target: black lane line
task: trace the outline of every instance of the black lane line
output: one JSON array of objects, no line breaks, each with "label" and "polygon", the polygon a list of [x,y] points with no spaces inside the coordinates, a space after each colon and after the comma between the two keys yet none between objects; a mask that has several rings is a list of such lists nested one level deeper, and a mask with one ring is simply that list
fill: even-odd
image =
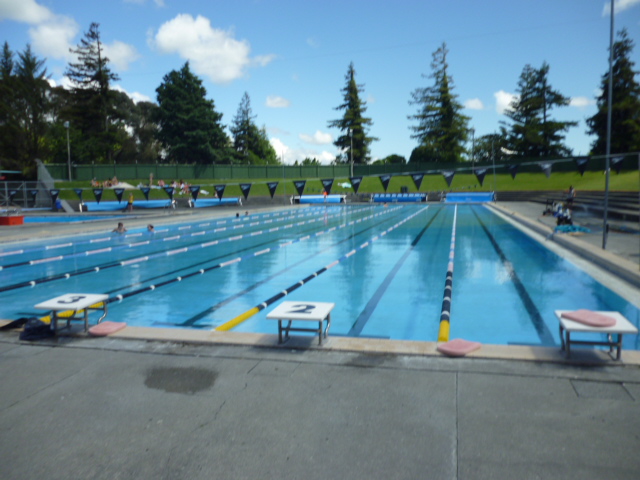
[{"label": "black lane line", "polygon": [[443,207],[440,207],[426,225],[419,233],[412,242],[410,246],[387,275],[356,320],[346,336],[351,337],[360,335],[363,329],[373,313],[382,297],[396,275],[408,257],[413,251],[427,230],[431,225],[442,210]]},{"label": "black lane line", "polygon": [[[21,282],[14,284],[0,287],[0,293],[26,287],[32,287],[40,284],[47,283],[58,280],[66,279],[84,274],[91,273],[120,266],[124,263],[139,258],[156,256],[161,257],[168,251],[165,249],[143,255],[138,254],[124,259],[92,266],[70,272],[48,276]],[[181,247],[175,246],[178,248],[188,248],[208,242],[195,242]],[[230,238],[237,236],[235,234],[225,238],[221,238],[218,242],[224,243]],[[253,232],[245,232],[240,235],[247,236]],[[225,231],[224,233],[234,233]]]},{"label": "black lane line", "polygon": [[[194,327],[194,323],[216,311],[220,308],[250,292],[292,269],[313,258],[343,243],[347,242],[360,235],[377,227],[386,222],[391,221],[400,216],[400,211],[398,214],[392,217],[385,217],[375,224],[371,226],[350,235],[341,240],[330,245],[326,248],[287,267],[231,296],[182,322],[178,324],[168,323],[162,323],[167,325],[183,327]],[[161,322],[155,322],[158,326]]]},{"label": "black lane line", "polygon": [[519,296],[529,315],[531,321],[543,345],[556,345],[555,341],[550,331],[546,325],[538,309],[519,278],[513,267],[489,230],[480,218],[473,205],[471,209],[490,241],[514,285]]}]

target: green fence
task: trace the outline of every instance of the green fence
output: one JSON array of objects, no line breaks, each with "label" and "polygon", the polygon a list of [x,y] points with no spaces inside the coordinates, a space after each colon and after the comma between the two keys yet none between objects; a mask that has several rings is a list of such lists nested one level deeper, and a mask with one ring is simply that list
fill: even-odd
[{"label": "green fence", "polygon": [[[275,179],[348,178],[350,174],[350,165],[320,166],[269,166],[247,165],[193,165],[149,164],[95,165],[72,165],[72,179],[78,181],[89,181],[94,178],[101,182],[114,176],[123,181],[138,180],[145,181],[152,173],[155,180],[163,179],[167,182],[174,180],[212,179],[229,181],[240,180]],[[354,176],[373,176],[387,174],[400,175],[414,173],[439,174],[444,170],[452,170],[469,173],[475,168],[493,168],[493,164],[464,162],[460,163],[438,163],[369,165],[354,165]],[[524,159],[513,159],[495,164],[496,172],[505,173],[510,166],[517,165],[517,173],[541,173],[541,164],[551,163],[553,172],[577,171],[577,162],[582,156],[556,160]],[[68,180],[67,164],[46,164],[47,168],[53,178],[59,180]],[[624,170],[638,170],[638,153],[623,155],[623,160],[615,167]],[[605,170],[605,156],[588,157],[586,171]]]}]

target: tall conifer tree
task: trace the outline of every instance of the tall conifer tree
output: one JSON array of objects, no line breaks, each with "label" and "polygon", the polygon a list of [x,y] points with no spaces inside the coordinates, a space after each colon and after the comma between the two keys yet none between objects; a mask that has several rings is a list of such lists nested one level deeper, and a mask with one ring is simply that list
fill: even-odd
[{"label": "tall conifer tree", "polygon": [[346,83],[342,90],[344,102],[334,109],[344,112],[342,118],[329,121],[327,127],[340,129],[341,134],[333,144],[344,153],[336,159],[343,163],[350,163],[352,158],[354,164],[367,164],[370,159],[370,144],[378,138],[368,136],[367,132],[372,124],[372,120],[363,116],[366,111],[366,102],[361,100],[359,94],[364,91],[364,86],[356,83],[353,62],[351,62],[345,77]]},{"label": "tall conifer tree", "polygon": [[[631,55],[634,45],[633,41],[629,38],[626,28],[618,33],[618,39],[613,45],[613,81],[611,153],[623,153],[635,151],[640,151],[640,86],[634,77],[639,73],[634,70],[634,63],[631,59]],[[592,154],[606,154],[608,95],[609,70],[606,71],[601,80],[601,93],[597,98],[598,112],[587,120],[588,129],[587,133],[597,137],[592,144]]]},{"label": "tall conifer tree", "polygon": [[115,97],[110,87],[112,82],[119,80],[118,76],[109,69],[109,60],[106,56],[99,29],[99,24],[94,22],[81,40],[78,46],[69,51],[77,56],[77,61],[70,63],[65,73],[72,83],[71,94],[72,99],[70,103],[71,111],[66,116],[70,117],[71,128],[82,131],[83,144],[76,146],[76,150],[81,149],[80,159],[87,162],[94,161],[110,162],[116,145],[115,130],[112,126],[113,121],[119,116],[114,106]]},{"label": "tall conifer tree", "polygon": [[578,122],[563,122],[552,119],[550,113],[552,109],[569,105],[570,98],[564,96],[549,85],[548,78],[549,66],[545,61],[541,68],[537,69],[528,64],[524,67],[519,79],[516,97],[512,101],[509,109],[504,114],[512,121],[510,125],[502,122],[504,126],[509,150],[516,151],[516,155],[524,157],[549,157],[571,155],[571,150],[564,145],[565,132],[572,126],[576,126]]},{"label": "tall conifer tree", "polygon": [[457,96],[452,93],[454,82],[447,70],[448,66],[446,58],[448,53],[445,42],[441,47],[433,53],[433,59],[431,64],[432,72],[429,76],[422,76],[433,79],[433,85],[415,89],[411,95],[410,104],[418,106],[418,113],[407,118],[417,121],[417,125],[410,127],[413,132],[411,138],[418,140],[419,144],[411,158],[412,162],[418,160],[424,161],[455,162],[462,160],[468,133],[468,124],[469,118],[461,113],[463,107],[457,100]]}]

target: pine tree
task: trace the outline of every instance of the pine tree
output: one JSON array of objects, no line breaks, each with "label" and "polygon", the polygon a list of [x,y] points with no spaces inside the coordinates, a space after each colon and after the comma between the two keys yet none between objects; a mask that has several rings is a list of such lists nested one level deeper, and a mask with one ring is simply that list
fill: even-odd
[{"label": "pine tree", "polygon": [[174,70],[165,75],[161,84],[156,90],[159,107],[158,112],[158,118],[159,130],[156,136],[167,152],[167,158],[178,163],[192,163],[205,164],[215,162],[228,164],[229,160],[227,149],[228,139],[221,124],[222,114],[215,111],[214,101],[206,99],[206,90],[202,85],[202,80],[192,73],[187,61],[179,72]]},{"label": "pine tree", "polygon": [[421,160],[427,160],[437,162],[455,162],[462,161],[468,134],[468,124],[469,118],[461,113],[463,107],[457,100],[457,96],[452,93],[454,84],[452,77],[447,73],[448,65],[446,59],[448,51],[444,42],[441,47],[433,53],[433,59],[431,64],[432,72],[429,76],[423,75],[424,78],[433,78],[433,86],[418,88],[412,92],[409,104],[418,106],[418,113],[407,118],[417,121],[417,125],[410,127],[413,132],[411,138],[418,140],[419,145],[412,155],[410,161]]},{"label": "pine tree", "polygon": [[[618,33],[618,39],[613,45],[613,76],[611,153],[622,153],[640,151],[640,86],[634,77],[639,73],[634,70],[634,62],[630,60],[634,45],[625,28]],[[598,112],[587,120],[588,134],[597,136],[592,145],[592,154],[600,155],[606,153],[609,71],[602,76],[601,93],[597,98]]]},{"label": "pine tree", "polygon": [[115,131],[112,127],[112,123],[118,116],[118,112],[114,107],[115,97],[110,87],[112,82],[119,80],[118,76],[109,69],[109,59],[105,56],[99,30],[99,24],[91,23],[89,30],[85,33],[76,49],[69,50],[77,56],[77,62],[70,63],[65,73],[72,83],[71,94],[71,110],[68,114],[72,128],[81,131],[84,141],[82,145],[76,145],[76,150],[80,149],[83,153],[79,156],[85,161],[110,161],[116,144],[115,137]]},{"label": "pine tree", "polygon": [[250,139],[254,129],[256,130],[253,122],[256,117],[252,113],[250,102],[250,97],[246,91],[242,98],[236,114],[229,129],[233,137],[233,142],[234,148],[238,155],[239,163],[249,164]]},{"label": "pine tree", "polygon": [[345,110],[342,118],[328,122],[328,128],[338,128],[342,133],[333,144],[344,154],[335,159],[337,163],[350,163],[352,159],[354,164],[367,164],[370,159],[370,144],[378,138],[367,136],[367,131],[372,124],[372,120],[363,116],[366,111],[366,102],[360,100],[359,94],[363,92],[364,86],[356,84],[353,62],[351,62],[345,77],[346,81],[345,87],[341,90],[344,94],[344,103],[334,109],[339,110]]},{"label": "pine tree", "polygon": [[533,68],[530,64],[526,64],[519,78],[517,94],[505,114],[511,121],[511,125],[503,123],[507,135],[508,149],[516,152],[516,155],[524,157],[548,157],[570,155],[572,151],[564,145],[564,134],[571,126],[575,126],[578,122],[562,122],[551,119],[550,112],[553,108],[569,105],[570,99],[550,87],[548,81],[549,66],[545,62],[540,69]]},{"label": "pine tree", "polygon": [[48,129],[48,93],[50,89],[48,82],[44,59],[38,59],[33,53],[29,44],[24,51],[18,53],[17,62],[9,46],[5,41],[0,62],[0,153],[3,165],[22,170],[25,175],[33,177],[36,167],[35,159],[44,157],[47,149],[44,137]]}]

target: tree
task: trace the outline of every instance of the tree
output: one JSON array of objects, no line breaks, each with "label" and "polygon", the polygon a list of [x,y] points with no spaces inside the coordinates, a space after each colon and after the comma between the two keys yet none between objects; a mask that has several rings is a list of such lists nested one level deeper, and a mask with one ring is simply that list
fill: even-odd
[{"label": "tree", "polygon": [[343,153],[336,158],[336,163],[350,163],[353,158],[353,164],[367,164],[370,159],[369,147],[372,142],[379,139],[367,135],[367,131],[372,124],[372,120],[363,116],[366,111],[366,102],[360,100],[359,95],[363,90],[363,85],[358,85],[355,80],[355,72],[353,63],[350,63],[346,76],[346,86],[341,90],[344,94],[344,102],[334,109],[344,111],[342,118],[328,122],[329,128],[338,128],[342,133],[333,144]]},{"label": "tree", "polygon": [[256,117],[252,113],[250,102],[250,97],[246,91],[242,98],[236,114],[229,129],[233,137],[233,145],[241,160],[240,163],[248,163],[250,137],[252,133],[253,121]]},{"label": "tree", "polygon": [[[618,33],[618,39],[613,45],[612,121],[611,152],[623,153],[636,151],[640,151],[640,86],[634,77],[639,73],[634,70],[634,62],[630,59],[634,45],[625,28]],[[588,134],[597,136],[591,146],[593,154],[606,154],[609,71],[602,76],[601,87],[601,93],[597,98],[597,114],[587,119]]]},{"label": "tree", "polygon": [[164,76],[161,85],[156,89],[159,108],[157,118],[159,129],[157,137],[165,149],[169,160],[178,163],[192,163],[204,164],[213,162],[224,163],[229,162],[228,151],[228,138],[221,124],[222,114],[215,111],[214,101],[206,99],[206,90],[202,85],[202,80],[192,73],[188,62],[178,71],[174,70]]},{"label": "tree", "polygon": [[34,176],[36,169],[35,159],[43,157],[46,153],[44,137],[47,132],[48,97],[49,87],[44,59],[37,59],[28,44],[23,52],[19,52],[17,61],[14,61],[14,54],[5,41],[0,62],[0,146],[3,164],[20,169],[28,176]]},{"label": "tree", "polygon": [[392,164],[399,164],[403,165],[407,163],[406,158],[400,155],[394,154],[392,154],[382,159],[377,160],[373,162],[373,165]]},{"label": "tree", "polygon": [[512,101],[509,109],[504,113],[511,121],[511,125],[505,124],[507,136],[508,149],[515,151],[517,156],[526,157],[549,157],[571,155],[571,150],[564,143],[565,133],[571,126],[575,126],[578,122],[561,122],[550,118],[550,109],[569,105],[570,99],[550,87],[548,81],[549,66],[545,61],[541,68],[537,69],[528,64],[523,69],[518,84],[517,95]]},{"label": "tree", "polygon": [[433,85],[421,88],[416,88],[411,95],[410,105],[418,105],[418,113],[407,118],[417,121],[417,125],[410,127],[413,133],[410,137],[419,141],[419,149],[416,154],[412,153],[410,162],[420,158],[420,161],[445,162],[455,162],[462,161],[468,134],[467,126],[469,118],[461,113],[463,106],[456,100],[457,96],[452,93],[454,84],[452,77],[447,73],[448,65],[446,59],[448,51],[444,42],[441,47],[433,53],[433,59],[431,65],[432,72],[429,76],[423,75],[424,78],[433,78]]},{"label": "tree", "polygon": [[81,149],[81,159],[87,161],[110,162],[116,146],[116,133],[113,123],[118,117],[118,112],[114,106],[115,98],[114,92],[109,88],[112,82],[119,80],[118,76],[109,69],[109,59],[105,56],[99,30],[99,24],[94,22],[81,40],[79,46],[69,51],[77,56],[77,62],[70,63],[65,73],[72,83],[71,93],[72,97],[70,111],[66,115],[74,129],[81,131],[83,140],[81,144],[76,146],[76,150]]},{"label": "tree", "polygon": [[475,140],[474,159],[474,163],[491,163],[492,161],[499,162],[507,160],[512,155],[509,153],[506,136],[504,131],[499,134],[489,134],[481,136]]},{"label": "tree", "polygon": [[237,154],[238,162],[244,164],[279,164],[276,153],[269,141],[265,129],[259,129],[254,122],[255,117],[252,113],[249,94],[245,92],[232,123],[230,130],[233,136],[233,141],[234,149]]}]

